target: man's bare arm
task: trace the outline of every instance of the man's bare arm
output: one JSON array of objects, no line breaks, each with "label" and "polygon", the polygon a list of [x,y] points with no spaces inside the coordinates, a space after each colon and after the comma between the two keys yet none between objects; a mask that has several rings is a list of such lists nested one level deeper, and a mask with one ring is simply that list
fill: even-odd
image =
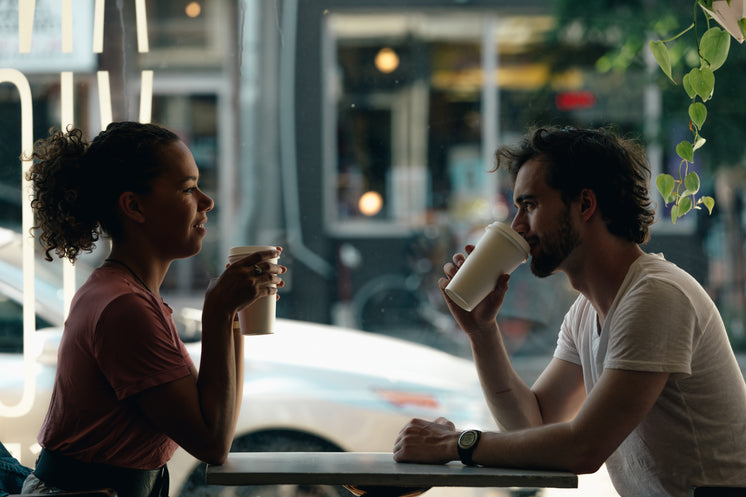
[{"label": "man's bare arm", "polygon": [[[565,470],[579,474],[595,472],[622,442],[646,416],[658,398],[668,378],[668,373],[655,373],[614,370],[606,370],[573,420],[507,432],[484,432],[472,458],[477,464],[496,467],[512,467]],[[394,448],[394,459],[403,462],[441,463],[457,459],[456,442],[460,431],[452,428],[441,420],[435,423],[412,420],[400,433]]]},{"label": "man's bare arm", "polygon": [[476,337],[472,337],[472,351],[485,398],[492,414],[499,426],[504,430],[513,430],[573,419],[586,397],[581,366],[557,359],[553,359],[531,389],[517,373],[511,363],[497,327],[493,333],[484,333]]}]

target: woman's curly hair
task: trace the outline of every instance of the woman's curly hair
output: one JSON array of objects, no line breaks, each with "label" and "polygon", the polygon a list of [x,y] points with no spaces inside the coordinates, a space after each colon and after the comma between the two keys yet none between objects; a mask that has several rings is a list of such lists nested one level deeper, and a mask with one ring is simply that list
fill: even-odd
[{"label": "woman's curly hair", "polygon": [[514,181],[522,165],[530,159],[539,159],[545,163],[544,171],[547,185],[561,191],[563,201],[567,204],[578,197],[582,190],[588,188],[595,192],[601,214],[612,234],[639,244],[647,242],[649,238],[649,227],[654,221],[655,211],[649,196],[650,168],[642,145],[635,141],[621,138],[607,129],[590,130],[550,127],[531,130],[518,144],[501,146],[496,153],[496,171],[503,163]]},{"label": "woman's curly hair", "polygon": [[52,260],[51,251],[74,262],[82,251],[91,252],[102,234],[107,234],[115,239],[125,236],[117,211],[118,198],[125,190],[147,195],[154,178],[161,174],[162,166],[158,153],[163,146],[180,140],[176,134],[158,125],[132,122],[116,122],[111,124],[90,143],[85,138],[81,129],[73,128],[66,132],[52,128],[48,138],[36,141],[30,159],[34,161],[26,177],[32,184],[33,194],[31,204],[35,214],[35,230],[41,230],[40,239],[47,260]]}]

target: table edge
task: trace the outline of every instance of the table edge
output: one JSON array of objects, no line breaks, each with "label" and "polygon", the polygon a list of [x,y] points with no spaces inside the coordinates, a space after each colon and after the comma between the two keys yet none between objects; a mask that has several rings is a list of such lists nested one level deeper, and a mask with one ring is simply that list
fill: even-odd
[{"label": "table edge", "polygon": [[[435,466],[426,464],[411,464],[410,469],[423,469],[423,474],[411,473],[404,475],[383,473],[351,472],[345,473],[345,484],[354,485],[373,485],[406,487],[410,488],[439,486],[446,487],[521,487],[578,488],[578,478],[576,474],[560,471],[538,471],[543,475],[536,475],[536,470],[504,468],[474,468],[452,463],[446,466],[459,470],[446,474],[435,474],[427,473],[426,469]],[[222,465],[206,465],[206,484],[229,485],[314,484],[321,485],[342,485],[339,480],[339,473],[289,473],[285,470],[252,474],[235,474],[221,472]],[[232,459],[248,459],[263,458],[276,459],[279,455],[302,454],[306,456],[326,458],[338,457],[331,454],[353,454],[362,457],[375,457],[393,461],[393,455],[389,453],[341,452],[337,453],[321,452],[284,453],[272,452],[231,452],[227,464]],[[499,474],[486,475],[479,472],[484,469],[491,471],[505,471],[512,474]],[[537,477],[543,480],[539,486]],[[516,472],[525,472],[525,474],[513,474]],[[499,479],[499,485],[494,484]]]}]

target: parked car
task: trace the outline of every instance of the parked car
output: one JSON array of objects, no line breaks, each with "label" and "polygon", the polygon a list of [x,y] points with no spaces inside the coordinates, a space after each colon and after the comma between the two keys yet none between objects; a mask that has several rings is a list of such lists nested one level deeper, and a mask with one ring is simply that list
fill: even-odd
[{"label": "parked car", "polygon": [[[345,451],[390,452],[397,433],[406,421],[412,417],[433,418],[444,415],[461,427],[493,428],[472,362],[422,345],[351,329],[278,318],[274,335],[246,337],[244,397],[232,451]],[[23,344],[23,350],[32,354],[35,362],[33,379],[24,378],[21,325],[20,263],[4,256],[19,238],[2,230],[0,236],[0,305],[3,327],[4,347],[0,352],[0,401],[5,407],[17,404],[30,380],[35,382],[35,397],[29,413],[0,419],[0,439],[25,465],[33,467],[39,448],[36,438],[50,400],[63,318],[62,293],[58,286],[42,281],[45,275],[37,271],[37,322],[47,327],[36,332],[31,343]],[[226,489],[204,486],[204,466],[180,448],[169,463],[173,496],[217,495]],[[270,496],[351,495],[341,487],[305,487],[247,489],[241,495]],[[200,310],[189,307],[175,310],[176,317],[183,322],[199,323]],[[199,364],[201,348],[198,340],[186,343],[195,364]],[[475,489],[449,489],[448,495],[475,495]]]}]

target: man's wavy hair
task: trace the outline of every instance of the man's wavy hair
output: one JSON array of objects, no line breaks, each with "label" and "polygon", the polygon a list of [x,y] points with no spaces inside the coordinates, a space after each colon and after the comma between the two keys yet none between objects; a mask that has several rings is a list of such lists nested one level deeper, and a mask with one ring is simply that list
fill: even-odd
[{"label": "man's wavy hair", "polygon": [[649,227],[654,221],[655,210],[649,197],[650,168],[643,148],[638,142],[621,138],[607,129],[588,130],[569,128],[546,127],[533,129],[516,145],[506,145],[499,147],[496,153],[496,170],[503,166],[507,169],[514,182],[521,167],[529,160],[536,159],[544,163],[545,178],[549,186],[559,190],[566,205],[578,198],[582,189],[589,189],[595,192],[600,212],[611,233],[615,235],[639,244],[647,242],[649,238]]}]

